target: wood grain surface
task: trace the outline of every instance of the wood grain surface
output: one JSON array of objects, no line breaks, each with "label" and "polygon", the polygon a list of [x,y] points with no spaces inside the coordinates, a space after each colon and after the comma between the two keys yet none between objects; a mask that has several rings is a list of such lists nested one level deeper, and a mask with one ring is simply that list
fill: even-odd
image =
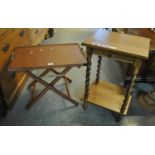
[{"label": "wood grain surface", "polygon": [[35,46],[19,48],[16,48],[13,57],[13,59],[9,67],[9,70],[20,71],[22,71],[32,69],[52,68],[57,67],[63,67],[71,65],[72,66],[80,66],[86,64],[86,60],[84,54],[82,53],[78,44],[58,44],[56,45],[49,45]]},{"label": "wood grain surface", "polygon": [[[120,113],[123,103],[125,96],[126,89],[121,86],[117,85],[104,81],[101,81],[97,84],[91,84],[90,87],[89,92],[89,96],[87,100],[89,102],[113,111],[119,113]],[[129,100],[125,111],[123,114],[124,115],[126,115],[128,110],[131,98],[131,95]]]},{"label": "wood grain surface", "polygon": [[106,30],[100,29],[91,36],[85,40],[82,44],[88,47],[93,47],[104,50],[104,49],[118,53],[130,56],[133,56],[146,59],[148,58],[148,53],[150,45],[150,39],[148,38],[132,35],[119,33],[115,32],[110,32]]},{"label": "wood grain surface", "polygon": [[[155,32],[151,31],[151,29],[149,28],[125,28],[120,30],[123,31],[125,33],[139,36],[146,37],[151,39],[150,44],[150,50],[155,50]],[[119,29],[118,30],[119,32]]]}]

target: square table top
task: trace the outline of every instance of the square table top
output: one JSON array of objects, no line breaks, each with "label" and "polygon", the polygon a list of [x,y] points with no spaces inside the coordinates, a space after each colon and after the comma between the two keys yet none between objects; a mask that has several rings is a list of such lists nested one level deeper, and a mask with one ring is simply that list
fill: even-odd
[{"label": "square table top", "polygon": [[9,66],[9,70],[12,71],[21,71],[35,69],[54,68],[58,67],[75,66],[80,66],[86,64],[87,62],[85,57],[81,50],[79,45],[75,43],[72,44],[61,44],[47,45],[43,45],[24,47],[20,47],[16,48],[13,54],[13,58]]},{"label": "square table top", "polygon": [[134,56],[140,58],[147,59],[149,55],[150,39],[148,38],[132,35],[119,33],[117,32],[110,32],[106,30],[102,29],[96,31],[93,35],[87,38],[87,39],[81,44],[85,46],[103,50],[105,49],[106,51],[110,50],[117,53],[123,54],[129,56]]},{"label": "square table top", "polygon": [[117,28],[117,32],[123,32],[123,33],[135,35],[145,37],[150,38],[150,50],[151,50],[155,51],[155,32],[150,29],[152,28]]}]

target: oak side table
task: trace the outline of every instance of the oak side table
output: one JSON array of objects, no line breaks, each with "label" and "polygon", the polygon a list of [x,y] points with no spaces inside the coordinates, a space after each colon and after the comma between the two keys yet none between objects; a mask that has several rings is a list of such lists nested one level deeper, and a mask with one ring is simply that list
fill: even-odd
[{"label": "oak side table", "polygon": [[[108,109],[116,114],[116,120],[119,121],[121,117],[122,116],[127,114],[131,99],[132,93],[132,91],[136,77],[136,76],[141,65],[142,60],[148,58],[149,53],[150,39],[143,37],[142,37],[114,32],[110,32],[106,30],[101,29],[97,31],[96,31],[93,35],[89,37],[84,41],[82,43],[83,46],[86,46],[87,52],[87,67],[86,72],[85,91],[83,108],[87,110],[88,104],[88,102],[104,108]],[[133,68],[133,72],[130,81],[130,83],[127,88],[122,87],[124,86],[117,85],[104,81],[100,80],[100,70],[101,66],[102,56],[106,56],[122,62],[128,63],[132,64]],[[97,70],[96,79],[95,83],[94,83],[89,86],[90,77],[91,63],[91,59],[93,54],[97,54],[98,56],[98,63]]]}]

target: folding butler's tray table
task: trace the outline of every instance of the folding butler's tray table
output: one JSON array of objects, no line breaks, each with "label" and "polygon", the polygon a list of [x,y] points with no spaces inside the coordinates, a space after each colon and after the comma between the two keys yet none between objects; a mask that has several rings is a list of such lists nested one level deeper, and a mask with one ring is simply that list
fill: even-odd
[{"label": "folding butler's tray table", "polygon": [[[25,47],[20,47],[15,49],[12,60],[9,66],[9,70],[12,71],[26,72],[31,78],[35,80],[33,81],[29,84],[29,87],[32,87],[32,98],[31,100],[26,106],[27,109],[30,109],[33,104],[39,99],[49,90],[51,90],[76,105],[78,105],[78,102],[71,97],[68,86],[68,82],[71,82],[71,79],[70,79],[64,75],[74,67],[80,67],[84,65],[86,65],[86,59],[80,48],[78,44],[58,44],[54,45],[44,45]],[[54,85],[62,78],[64,79],[67,93],[67,95],[61,91],[57,89]],[[56,76],[54,80],[50,83],[48,83],[44,80],[41,77],[45,75],[50,71],[56,74]],[[37,81],[46,87],[37,95],[35,93],[35,89],[36,85]],[[37,69],[45,69],[39,76],[35,75],[32,71]],[[63,71],[59,72],[54,68],[64,68]]]},{"label": "folding butler's tray table", "polygon": [[[117,120],[119,120],[121,115],[125,115],[127,114],[130,102],[135,79],[139,69],[140,68],[142,59],[147,59],[148,57],[149,52],[150,39],[142,37],[131,35],[123,34],[115,32],[110,32],[106,30],[100,29],[91,36],[86,39],[82,44],[83,45],[87,47],[87,64],[86,77],[85,90],[84,103],[83,108],[86,109],[88,105],[88,102],[92,103],[110,110],[116,115]],[[133,73],[130,80],[130,83],[126,89],[122,86],[113,84],[109,82],[101,81],[99,80],[100,70],[102,58],[101,56],[106,56],[120,61],[125,62],[132,64],[133,64]],[[98,56],[98,62],[96,78],[96,82],[89,87],[90,76],[91,64],[91,59],[93,54],[97,54]]]}]

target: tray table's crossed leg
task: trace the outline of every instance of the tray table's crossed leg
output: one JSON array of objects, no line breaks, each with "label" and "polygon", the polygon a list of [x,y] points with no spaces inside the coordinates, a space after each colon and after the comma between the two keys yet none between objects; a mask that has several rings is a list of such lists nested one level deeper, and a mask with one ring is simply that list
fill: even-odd
[{"label": "tray table's crossed leg", "polygon": [[[46,87],[47,88],[45,88],[34,98],[26,105],[26,108],[29,109],[33,106],[31,105],[34,105],[36,102],[37,101],[50,89],[59,95],[63,97],[71,102],[76,105],[80,104],[79,103],[73,99],[69,96],[68,96],[60,91],[60,90],[57,89],[53,86],[64,76],[59,76],[57,77],[49,84],[38,77],[32,73],[28,71],[26,73],[36,81],[40,83]],[[63,75],[67,73],[72,67],[68,67],[64,69],[61,74],[63,74]]]},{"label": "tray table's crossed leg", "polygon": [[[57,75],[62,74],[62,73],[57,71],[52,68],[49,70],[51,71]],[[64,79],[65,77],[66,79],[70,84],[72,81],[72,80],[64,75]]]},{"label": "tray table's crossed leg", "polygon": [[[40,79],[43,75],[44,76],[50,72],[51,71],[57,75],[62,74],[62,73],[57,71],[52,68],[51,69],[47,69],[39,75]],[[37,82],[34,80],[28,85],[28,89],[29,88],[35,84]],[[73,81],[69,78],[65,76],[63,77],[67,79],[66,80],[70,83]]]},{"label": "tray table's crossed leg", "polygon": [[63,76],[64,79],[66,90],[69,97],[71,97],[70,94],[69,89],[67,83],[67,79],[64,77]]},{"label": "tray table's crossed leg", "polygon": [[[32,87],[32,99],[36,98],[35,97],[36,83],[37,83],[36,80],[33,80],[28,86],[28,88]],[[41,77],[47,74],[50,70],[48,69],[46,70],[39,75],[39,77]]]},{"label": "tray table's crossed leg", "polygon": [[32,100],[35,96],[36,84],[36,80],[32,86]]}]

